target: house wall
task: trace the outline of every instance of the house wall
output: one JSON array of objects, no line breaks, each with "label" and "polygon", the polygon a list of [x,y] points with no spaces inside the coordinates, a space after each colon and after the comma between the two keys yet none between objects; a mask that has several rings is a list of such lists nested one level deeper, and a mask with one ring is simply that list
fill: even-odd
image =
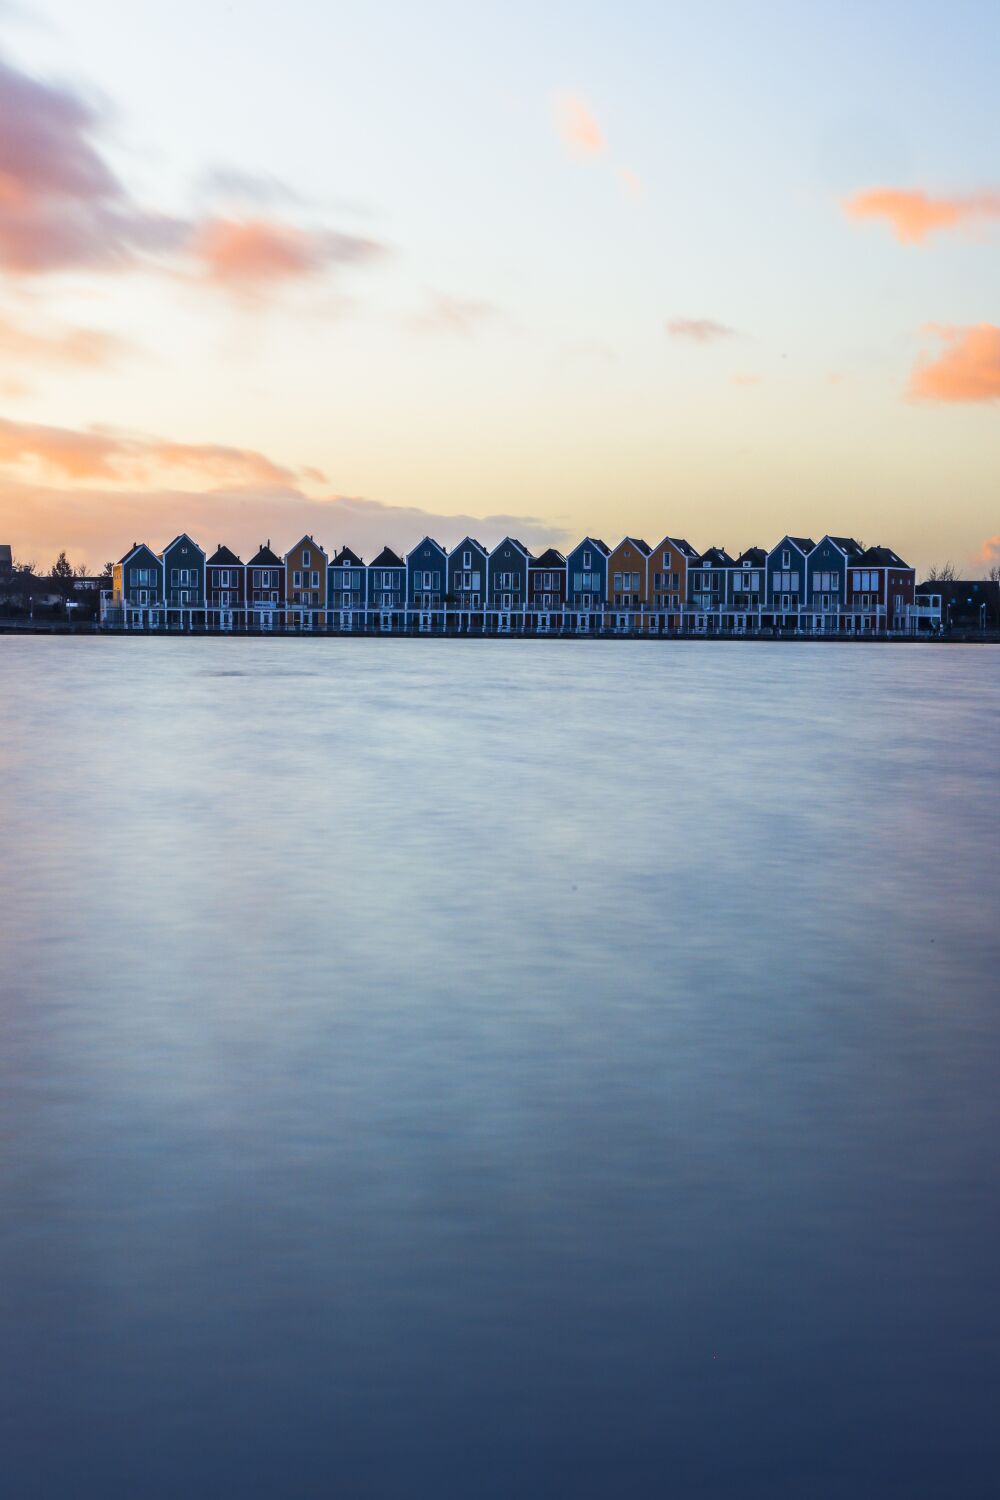
[{"label": "house wall", "polygon": [[[521,549],[506,540],[490,553],[488,570],[490,605],[495,608],[501,607],[503,597],[509,593],[511,597],[511,607],[516,610],[525,608],[528,596],[528,559]],[[504,589],[502,577],[509,573],[511,585],[510,589]]]},{"label": "house wall", "polygon": [[635,592],[637,601],[640,607],[648,602],[648,557],[630,541],[623,540],[612,551],[607,561],[607,595],[609,606],[615,608],[618,601],[614,586],[615,573],[638,574],[638,587]]},{"label": "house wall", "polygon": [[[447,579],[447,557],[442,548],[428,538],[407,555],[406,569],[407,605],[411,608],[420,608],[415,602],[417,594],[429,594],[436,599],[438,605],[443,603]],[[431,586],[429,591],[424,588],[422,578],[418,589],[416,579],[418,572],[422,575],[429,572],[431,576]]]},{"label": "house wall", "polygon": [[[189,597],[186,607],[201,608],[205,603],[205,558],[203,552],[190,538],[181,537],[166,549],[163,556],[163,585],[165,602],[169,608],[180,607],[180,597],[182,590],[187,590]],[[186,570],[194,575],[195,583],[186,585],[174,582],[174,571]]]},{"label": "house wall", "polygon": [[[584,540],[567,555],[567,575],[566,598],[570,607],[575,607],[578,602],[578,594],[589,592],[594,602],[591,607],[598,607],[607,600],[607,556],[589,540]],[[577,589],[576,581],[579,574],[596,574],[596,584],[589,589]],[[589,568],[584,568],[583,559],[589,551],[591,560]]]}]

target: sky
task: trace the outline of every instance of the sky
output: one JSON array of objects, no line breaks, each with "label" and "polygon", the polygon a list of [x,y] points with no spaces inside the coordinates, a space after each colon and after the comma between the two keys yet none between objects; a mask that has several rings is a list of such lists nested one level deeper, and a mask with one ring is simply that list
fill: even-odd
[{"label": "sky", "polygon": [[248,555],[267,538],[281,552],[308,530],[327,548],[406,549],[427,533],[451,546],[470,532],[490,545],[510,532],[534,547],[592,536],[687,536],[696,547],[773,545],[785,534],[844,534],[893,547],[920,570],[948,559],[973,576],[1000,559],[1000,152],[995,83],[1000,57],[1000,8],[994,3],[739,3],[536,3],[280,0],[0,0],[0,540],[45,568],[61,548],[94,570],[143,539],[158,549],[181,530]]}]

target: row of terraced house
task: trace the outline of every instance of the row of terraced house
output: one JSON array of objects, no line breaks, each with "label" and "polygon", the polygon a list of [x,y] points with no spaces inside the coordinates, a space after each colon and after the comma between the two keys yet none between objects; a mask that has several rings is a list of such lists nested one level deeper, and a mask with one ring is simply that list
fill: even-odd
[{"label": "row of terraced house", "polygon": [[551,547],[537,556],[511,536],[489,549],[470,536],[450,550],[427,536],[403,557],[386,547],[368,564],[348,546],[331,555],[309,534],[281,556],[266,543],[246,563],[222,544],[210,556],[186,533],[159,552],[137,542],[113,568],[111,591],[103,596],[101,616],[105,629],[189,631],[446,633],[451,634],[696,634],[910,635],[935,631],[940,625],[940,596],[916,594],[915,572],[889,547],[865,547],[851,538],[827,535],[820,541],[786,535],[772,549],[750,548],[734,559],[720,546],[700,552],[682,538],[666,537],[654,547],[628,536],[614,547],[589,536],[565,555]]}]

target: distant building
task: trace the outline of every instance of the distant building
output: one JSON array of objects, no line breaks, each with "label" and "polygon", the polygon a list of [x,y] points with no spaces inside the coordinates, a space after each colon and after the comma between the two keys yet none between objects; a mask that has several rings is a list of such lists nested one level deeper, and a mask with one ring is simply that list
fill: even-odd
[{"label": "distant building", "polygon": [[328,597],[331,613],[330,620],[337,628],[348,631],[363,628],[367,603],[367,570],[360,556],[349,547],[344,547],[333,558],[328,567]]},{"label": "distant building", "polygon": [[13,560],[12,549],[9,544],[0,544],[0,583],[4,583],[10,580],[13,572]]},{"label": "distant building", "polygon": [[649,545],[643,539],[626,536],[611,550],[607,565],[608,587],[608,605],[613,617],[614,628],[619,632],[641,627],[641,613],[648,604],[648,562],[651,552]]},{"label": "distant building", "polygon": [[566,594],[566,559],[560,551],[550,547],[538,557],[529,562],[529,609],[533,623],[529,628],[533,628],[539,633],[547,633],[552,630],[561,628]]},{"label": "distant building", "polygon": [[205,564],[207,622],[210,628],[229,630],[234,629],[234,623],[242,624],[245,605],[245,588],[246,570],[240,558],[227,547],[220,544],[217,549]]},{"label": "distant building", "polygon": [[920,584],[917,588],[918,604],[921,597],[939,596],[941,603],[941,623],[944,628],[977,629],[995,630],[1000,628],[1000,582],[984,579],[966,580],[933,580]]},{"label": "distant building", "polygon": [[487,588],[488,552],[481,542],[467,535],[448,555],[447,568],[447,595],[449,604],[458,612],[456,622],[459,632],[482,627]]}]

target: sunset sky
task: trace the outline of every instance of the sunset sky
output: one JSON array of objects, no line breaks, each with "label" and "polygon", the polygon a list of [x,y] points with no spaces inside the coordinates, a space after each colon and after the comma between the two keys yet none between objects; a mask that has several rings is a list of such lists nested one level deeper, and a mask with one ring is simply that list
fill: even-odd
[{"label": "sunset sky", "polygon": [[180,529],[247,554],[267,537],[282,551],[307,529],[328,547],[406,548],[428,532],[450,545],[471,530],[489,544],[511,531],[531,545],[595,536],[686,534],[697,547],[771,545],[785,533],[839,533],[893,546],[920,569],[947,559],[976,574],[1000,557],[1000,7],[993,3],[665,3],[474,3],[294,0],[0,0],[0,541],[45,567],[61,547],[96,569],[140,538],[159,548]]}]

